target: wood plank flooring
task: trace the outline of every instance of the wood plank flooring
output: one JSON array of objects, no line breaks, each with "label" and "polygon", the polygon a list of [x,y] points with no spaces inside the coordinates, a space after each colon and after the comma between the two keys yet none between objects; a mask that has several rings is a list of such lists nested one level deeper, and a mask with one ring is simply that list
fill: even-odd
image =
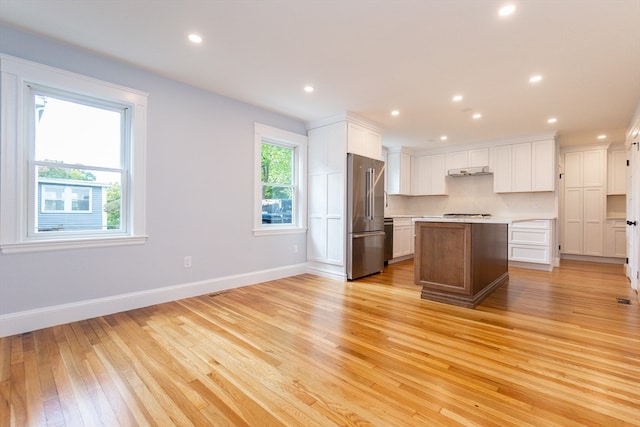
[{"label": "wood plank flooring", "polygon": [[[420,299],[420,287],[413,284],[412,261],[391,265],[384,273],[354,282],[341,283],[309,275],[300,276],[111,315],[0,339],[0,426],[430,426],[434,425],[525,426],[640,426],[640,311],[635,294],[629,287],[620,266],[566,261],[551,273],[511,268],[509,280],[473,311]],[[617,304],[616,297],[631,298],[631,305]]]}]

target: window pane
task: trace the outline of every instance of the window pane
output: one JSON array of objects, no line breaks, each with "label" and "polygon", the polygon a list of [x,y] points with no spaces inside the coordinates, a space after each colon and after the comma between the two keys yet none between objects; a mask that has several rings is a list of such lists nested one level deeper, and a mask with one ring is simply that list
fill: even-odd
[{"label": "window pane", "polygon": [[293,157],[294,149],[263,143],[261,149],[261,180],[263,183],[280,184],[292,185],[293,181]]},{"label": "window pane", "polygon": [[56,167],[37,165],[36,189],[35,232],[47,232],[120,230],[122,209],[121,202],[121,173],[82,169],[65,166]]},{"label": "window pane", "polygon": [[284,224],[291,224],[293,216],[292,207],[292,199],[293,191],[291,187],[283,187],[263,186],[262,215],[262,223],[265,224],[279,223]]},{"label": "window pane", "polygon": [[121,168],[121,156],[122,112],[63,100],[47,95],[35,95],[35,161],[49,161],[105,167]]}]

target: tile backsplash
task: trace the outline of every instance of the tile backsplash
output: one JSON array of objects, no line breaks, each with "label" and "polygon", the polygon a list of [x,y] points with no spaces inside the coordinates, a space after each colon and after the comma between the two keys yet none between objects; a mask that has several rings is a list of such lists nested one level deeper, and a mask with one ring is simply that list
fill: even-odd
[{"label": "tile backsplash", "polygon": [[484,175],[482,176],[454,177],[446,177],[449,196],[388,196],[385,215],[402,215],[406,214],[419,216],[426,215],[440,215],[444,213],[489,213],[494,216],[505,217],[558,217],[556,192],[518,193],[494,193],[493,188],[493,175]]}]

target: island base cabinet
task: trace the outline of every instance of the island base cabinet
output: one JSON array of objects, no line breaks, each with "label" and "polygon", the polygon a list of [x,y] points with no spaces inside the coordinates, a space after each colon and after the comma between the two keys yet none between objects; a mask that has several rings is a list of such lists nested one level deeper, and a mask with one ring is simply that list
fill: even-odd
[{"label": "island base cabinet", "polygon": [[458,223],[416,222],[416,244],[414,262],[414,278],[415,284],[422,286],[421,298],[471,308],[477,306],[497,287],[508,279],[508,224],[482,223]]}]

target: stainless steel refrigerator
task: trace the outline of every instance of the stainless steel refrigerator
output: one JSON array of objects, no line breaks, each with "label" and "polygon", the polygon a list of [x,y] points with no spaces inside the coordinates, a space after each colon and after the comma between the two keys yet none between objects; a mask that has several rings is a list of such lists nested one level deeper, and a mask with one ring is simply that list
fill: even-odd
[{"label": "stainless steel refrigerator", "polygon": [[347,277],[350,280],[381,272],[384,267],[384,162],[350,153],[348,153],[347,172]]}]

